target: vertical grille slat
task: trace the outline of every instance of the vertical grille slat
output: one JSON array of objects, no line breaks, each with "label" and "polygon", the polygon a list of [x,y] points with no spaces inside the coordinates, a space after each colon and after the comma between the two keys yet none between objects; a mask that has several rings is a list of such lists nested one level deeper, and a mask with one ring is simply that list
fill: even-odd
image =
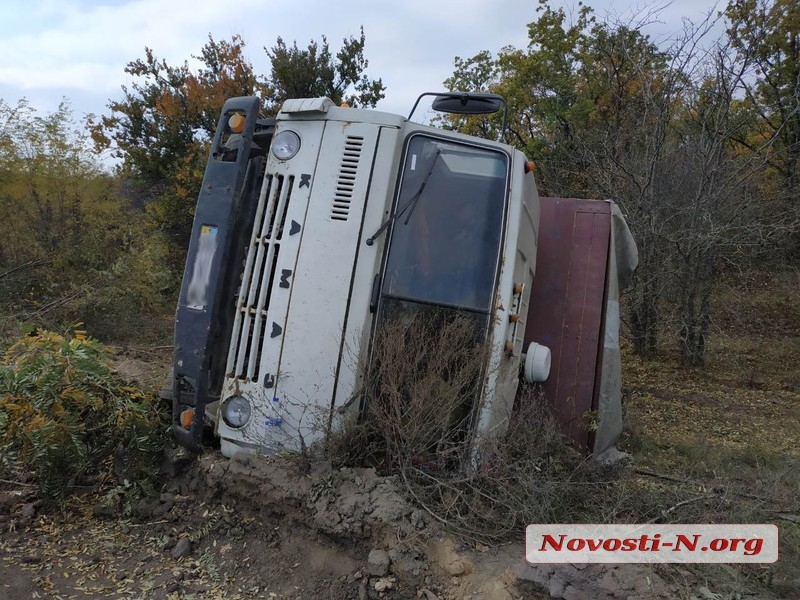
[{"label": "vertical grille slat", "polygon": [[228,359],[228,376],[245,381],[258,381],[259,367],[268,321],[270,297],[277,270],[279,245],[278,241],[282,237],[295,176],[267,175],[264,179],[242,277]]},{"label": "vertical grille slat", "polygon": [[351,203],[353,196],[364,142],[364,138],[359,136],[347,136],[340,165],[338,177],[330,214],[331,219],[337,221],[346,221],[349,217]]},{"label": "vertical grille slat", "polygon": [[260,281],[265,262],[269,265],[268,260],[271,248],[268,244],[269,232],[275,218],[277,200],[282,181],[281,177],[268,176],[264,181],[268,191],[264,194],[266,205],[263,221],[255,223],[250,252],[255,252],[254,266],[251,276],[248,281],[243,281],[242,289],[246,291],[246,303],[241,306],[243,320],[236,360],[235,376],[239,377],[244,374],[248,366],[249,351],[252,346],[253,316],[258,317],[257,311],[250,311],[256,301],[258,294],[258,286],[253,283]]},{"label": "vertical grille slat", "polygon": [[[253,251],[262,249],[257,241],[253,238],[256,233],[252,233],[245,261],[245,265],[236,302],[236,308],[226,370],[229,376],[233,376],[238,356],[238,349],[241,342],[240,337],[243,325],[243,318],[248,312],[246,299],[250,292],[250,283],[255,263],[257,259],[257,252]],[[268,209],[266,200],[270,187],[272,177],[268,175],[264,177],[254,220],[254,232],[260,231],[265,215],[265,209]]]}]

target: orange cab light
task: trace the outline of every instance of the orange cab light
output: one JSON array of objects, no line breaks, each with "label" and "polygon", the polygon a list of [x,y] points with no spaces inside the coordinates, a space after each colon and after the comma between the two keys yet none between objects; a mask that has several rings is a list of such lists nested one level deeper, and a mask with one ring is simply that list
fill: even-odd
[{"label": "orange cab light", "polygon": [[240,133],[243,131],[245,123],[245,119],[244,115],[237,113],[233,113],[230,117],[228,121],[228,125],[230,129],[233,133]]},{"label": "orange cab light", "polygon": [[194,413],[194,409],[187,409],[182,411],[180,415],[180,422],[181,426],[187,429],[191,427],[193,421]]},{"label": "orange cab light", "polygon": [[534,171],[535,169],[535,163],[532,161],[527,161],[525,164],[525,172],[526,174]]},{"label": "orange cab light", "polygon": [[350,108],[350,107],[349,103],[345,102],[342,102],[340,106],[343,108]]}]

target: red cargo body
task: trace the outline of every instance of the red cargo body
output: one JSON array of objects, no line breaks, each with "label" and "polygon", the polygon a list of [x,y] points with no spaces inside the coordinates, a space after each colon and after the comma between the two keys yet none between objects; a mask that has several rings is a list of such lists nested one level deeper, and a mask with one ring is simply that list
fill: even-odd
[{"label": "red cargo body", "polygon": [[542,384],[544,392],[556,415],[564,434],[582,448],[592,449],[593,441],[588,412],[597,411],[602,358],[611,222],[611,205],[605,201],[565,198],[542,197],[536,271],[531,292],[524,347],[535,341],[550,348],[552,361],[549,378]]}]

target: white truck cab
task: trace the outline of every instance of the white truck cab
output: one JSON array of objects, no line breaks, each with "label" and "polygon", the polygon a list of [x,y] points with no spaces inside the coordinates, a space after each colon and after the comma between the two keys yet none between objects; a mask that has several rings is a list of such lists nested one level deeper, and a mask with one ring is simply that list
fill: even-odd
[{"label": "white truck cab", "polygon": [[[531,164],[523,153],[505,144],[422,125],[395,114],[336,106],[327,98],[288,100],[274,121],[259,118],[256,98],[235,98],[225,103],[198,203],[176,321],[176,343],[173,379],[173,429],[181,444],[199,451],[205,425],[212,423],[223,453],[298,451],[325,438],[340,418],[357,417],[362,407],[363,378],[373,338],[383,319],[430,310],[470,317],[490,353],[480,396],[472,408],[471,428],[476,436],[502,432],[510,414],[519,380],[531,286],[535,272],[540,203]],[[434,103],[465,107],[472,101],[498,105],[495,95],[441,94]],[[532,378],[546,377],[550,353],[537,346],[537,365],[528,367]]]}]

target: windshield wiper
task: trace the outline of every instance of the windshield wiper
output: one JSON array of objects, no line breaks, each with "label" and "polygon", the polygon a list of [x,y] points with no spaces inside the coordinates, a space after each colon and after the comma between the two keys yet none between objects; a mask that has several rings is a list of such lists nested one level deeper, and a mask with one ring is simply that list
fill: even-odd
[{"label": "windshield wiper", "polygon": [[437,148],[434,157],[417,190],[404,206],[386,219],[375,233],[365,241],[369,247],[374,243],[374,241],[387,227],[408,210],[410,210],[404,222],[407,225],[431,175],[438,159],[441,153],[441,149]]}]

